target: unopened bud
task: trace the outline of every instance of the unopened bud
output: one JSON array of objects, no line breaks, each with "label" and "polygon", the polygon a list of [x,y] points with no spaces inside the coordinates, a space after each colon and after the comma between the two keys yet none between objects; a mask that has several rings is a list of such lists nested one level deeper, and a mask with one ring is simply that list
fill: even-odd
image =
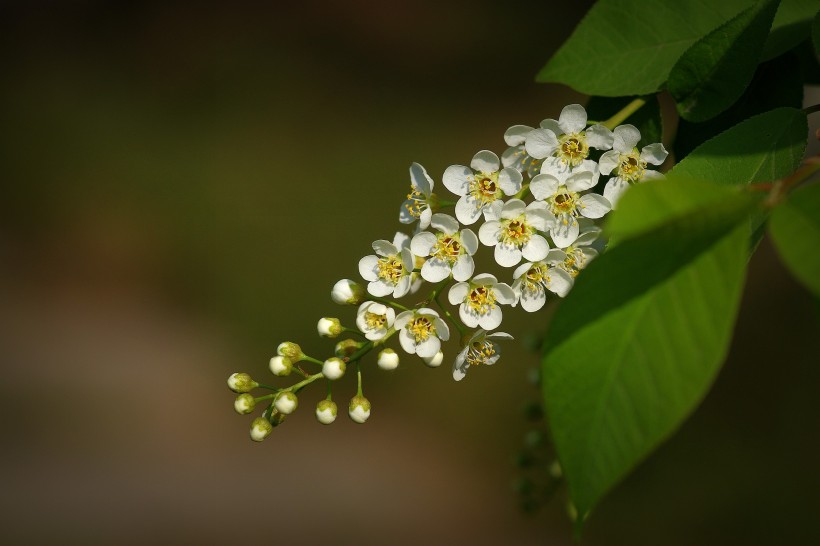
[{"label": "unopened bud", "polygon": [[316,417],[319,422],[326,425],[333,423],[336,419],[337,415],[337,405],[331,400],[326,399],[319,402],[316,408]]},{"label": "unopened bud", "polygon": [[253,411],[255,406],[255,402],[254,398],[251,394],[245,393],[239,395],[235,400],[234,405],[235,411],[240,414],[247,414]]},{"label": "unopened bud", "polygon": [[349,415],[352,420],[358,423],[364,423],[369,419],[371,407],[369,400],[363,396],[357,395],[351,399],[349,406]]},{"label": "unopened bud", "polygon": [[436,354],[430,357],[422,357],[423,362],[429,367],[437,367],[441,365],[444,359],[444,355],[442,351],[438,351]]},{"label": "unopened bud", "polygon": [[341,279],[332,287],[331,296],[335,303],[343,305],[357,305],[362,302],[365,294],[364,288],[357,283],[349,279]]},{"label": "unopened bud", "polygon": [[291,359],[288,357],[279,355],[281,356],[275,356],[270,359],[269,366],[271,372],[277,376],[286,376],[291,373],[293,365]]},{"label": "unopened bud", "polygon": [[250,432],[250,436],[253,441],[261,442],[271,434],[273,427],[267,419],[263,417],[258,417],[253,420]]},{"label": "unopened bud", "polygon": [[286,391],[281,393],[275,398],[274,405],[277,411],[284,415],[290,414],[295,411],[298,405],[298,399],[296,395],[290,391]]},{"label": "unopened bud", "polygon": [[240,393],[246,393],[259,386],[258,383],[254,381],[248,373],[234,373],[228,378],[227,383],[229,387],[233,392]]},{"label": "unopened bud", "polygon": [[341,358],[346,357],[350,357],[364,345],[364,343],[357,341],[353,339],[346,339],[337,343],[334,350],[335,355]]},{"label": "unopened bud", "polygon": [[299,345],[295,343],[291,342],[282,342],[277,348],[277,355],[288,357],[292,362],[298,362],[304,358],[304,355]]},{"label": "unopened bud", "polygon": [[325,318],[327,317],[319,319],[317,326],[318,334],[323,337],[334,338],[338,336],[343,330],[339,319],[335,318]]},{"label": "unopened bud", "polygon": [[345,362],[339,358],[333,357],[326,360],[325,361],[322,368],[322,373],[328,380],[336,380],[340,378],[344,375],[346,368]]},{"label": "unopened bud", "polygon": [[393,370],[397,368],[399,364],[399,356],[393,349],[387,348],[382,350],[379,354],[377,363],[380,368],[386,370]]}]

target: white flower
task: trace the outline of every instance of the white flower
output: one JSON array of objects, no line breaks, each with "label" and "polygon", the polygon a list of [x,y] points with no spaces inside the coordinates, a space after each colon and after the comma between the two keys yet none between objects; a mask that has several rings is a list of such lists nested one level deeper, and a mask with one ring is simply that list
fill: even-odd
[{"label": "white flower", "polygon": [[[410,284],[409,293],[414,294],[420,289],[423,284],[423,280],[419,272],[414,271],[416,270],[420,270],[425,261],[423,257],[413,256],[414,264],[414,270],[411,274],[410,279]],[[393,243],[394,246],[401,251],[405,249],[410,250],[411,238],[410,236],[402,232],[397,232],[394,236]]]},{"label": "white flower", "polygon": [[421,357],[431,357],[439,351],[442,342],[449,340],[449,327],[439,316],[437,312],[427,307],[402,312],[396,317],[395,328],[400,331],[399,340],[403,349],[410,354],[417,354]]},{"label": "white flower", "polygon": [[253,441],[261,442],[271,434],[273,427],[267,419],[263,417],[257,417],[252,423],[250,431],[250,436]]},{"label": "white flower", "polygon": [[460,196],[455,208],[456,217],[462,224],[469,225],[475,223],[483,212],[485,219],[495,219],[500,208],[500,200],[504,195],[511,196],[521,190],[522,174],[513,168],[504,168],[500,170],[500,164],[498,156],[491,151],[483,150],[474,155],[469,167],[458,165],[453,165],[447,168],[443,176],[443,184],[453,193]]},{"label": "white flower", "polygon": [[479,274],[470,281],[455,284],[448,293],[448,298],[451,304],[455,305],[460,304],[459,313],[462,322],[470,328],[480,327],[486,330],[496,329],[502,322],[502,313],[499,304],[510,305],[515,304],[515,296],[510,286],[503,283],[499,283],[494,275],[486,274]]},{"label": "white flower", "polygon": [[422,359],[426,366],[433,368],[440,366],[444,359],[444,354],[440,349],[436,354],[431,357],[423,357]]},{"label": "white flower", "polygon": [[611,208],[609,201],[600,195],[591,192],[581,196],[580,193],[595,186],[599,177],[597,163],[586,159],[570,172],[559,160],[552,158],[544,162],[540,174],[533,178],[530,184],[530,190],[536,200],[546,200],[549,211],[556,217],[556,221],[550,232],[556,246],[562,248],[572,243],[578,236],[580,228],[577,218],[580,216],[588,218],[602,218]]},{"label": "white flower", "polygon": [[349,279],[340,279],[333,287],[331,293],[331,297],[334,302],[341,305],[356,305],[362,302],[364,294],[364,289],[357,283]]},{"label": "white flower", "polygon": [[563,250],[563,256],[556,256],[560,261],[560,267],[566,271],[574,278],[579,274],[580,270],[586,267],[590,261],[598,255],[598,251],[590,246],[595,242],[601,233],[601,229],[596,226],[587,226],[583,227],[578,237],[573,243]]},{"label": "white flower", "polygon": [[390,307],[376,302],[368,301],[360,305],[357,312],[356,323],[357,327],[365,336],[368,340],[375,341],[381,339],[387,335],[389,329],[392,327],[395,320],[395,311]]},{"label": "white flower", "polygon": [[527,206],[524,202],[518,199],[512,199],[504,204],[498,220],[490,220],[483,224],[479,230],[479,238],[484,245],[495,247],[494,253],[496,262],[501,266],[510,267],[520,263],[522,256],[529,261],[538,261],[545,258],[549,249],[548,240],[535,232],[540,231],[545,232],[555,224],[555,218],[547,209],[547,203],[536,201]]},{"label": "white flower", "polygon": [[274,400],[274,406],[281,414],[286,415],[295,411],[298,405],[298,399],[296,395],[289,391],[285,391],[278,394]]},{"label": "white flower", "polygon": [[380,368],[386,370],[393,370],[397,368],[399,364],[399,356],[394,350],[389,348],[386,348],[379,352],[377,363]]},{"label": "white flower", "polygon": [[640,139],[640,131],[632,125],[622,125],[614,129],[614,149],[603,154],[599,161],[601,174],[608,175],[615,170],[615,176],[610,179],[605,186],[603,194],[611,203],[614,209],[617,202],[630,185],[654,179],[663,178],[663,174],[647,169],[647,164],[661,165],[669,154],[661,143],[648,144],[639,152],[636,146]]},{"label": "white flower", "polygon": [[501,356],[500,346],[491,339],[513,339],[512,335],[502,332],[497,332],[489,334],[483,329],[478,329],[471,337],[465,346],[456,358],[453,367],[453,377],[457,382],[464,378],[468,369],[472,366],[479,365],[493,365]]},{"label": "white flower", "polygon": [[455,218],[445,214],[437,213],[432,216],[431,225],[440,233],[420,232],[414,236],[410,246],[413,254],[420,257],[430,257],[424,261],[421,270],[421,276],[429,282],[436,283],[448,278],[451,274],[456,281],[463,281],[470,278],[474,270],[474,262],[472,256],[478,249],[478,240],[474,232],[469,229],[458,231],[459,225]]},{"label": "white flower", "polygon": [[326,399],[319,402],[316,407],[315,414],[318,421],[322,424],[328,425],[334,422],[337,416],[337,405],[331,400]]},{"label": "white flower", "polygon": [[409,249],[399,249],[393,244],[385,240],[376,240],[372,246],[377,255],[370,255],[361,259],[359,263],[359,270],[362,277],[369,282],[367,291],[374,296],[383,297],[391,294],[395,298],[400,298],[409,292],[411,281],[411,275],[414,265],[413,255]]},{"label": "white flower", "polygon": [[338,380],[344,375],[346,368],[345,362],[341,359],[337,357],[332,357],[324,361],[322,368],[322,375],[329,380]]},{"label": "white flower", "polygon": [[530,156],[537,159],[542,159],[552,156],[568,167],[572,168],[578,166],[588,157],[590,147],[602,150],[608,150],[612,147],[613,137],[612,132],[604,126],[596,124],[586,129],[587,121],[587,115],[585,109],[577,104],[565,106],[560,115],[558,121],[550,119],[541,122],[541,128],[528,133],[526,137],[525,149]]},{"label": "white flower", "polygon": [[409,224],[418,220],[421,229],[425,229],[429,226],[432,213],[431,199],[434,182],[423,167],[419,164],[414,162],[409,169],[411,182],[411,190],[402,206],[400,210],[400,223]]},{"label": "white flower", "polygon": [[371,410],[371,405],[368,399],[361,395],[357,395],[351,399],[348,409],[350,418],[355,422],[362,424],[368,420]]},{"label": "white flower", "polygon": [[501,161],[504,167],[508,167],[513,168],[522,173],[526,173],[531,177],[538,173],[542,160],[533,158],[526,152],[525,145],[526,139],[528,134],[533,131],[532,127],[525,125],[515,125],[506,130],[504,135],[504,139],[508,146],[509,146],[501,156]]},{"label": "white flower", "polygon": [[534,312],[542,308],[546,302],[546,290],[556,293],[559,297],[564,297],[569,291],[573,284],[573,278],[568,272],[554,264],[555,260],[560,260],[565,256],[562,250],[552,250],[547,260],[534,263],[524,263],[512,273],[515,280],[512,284],[512,288],[525,311]]}]

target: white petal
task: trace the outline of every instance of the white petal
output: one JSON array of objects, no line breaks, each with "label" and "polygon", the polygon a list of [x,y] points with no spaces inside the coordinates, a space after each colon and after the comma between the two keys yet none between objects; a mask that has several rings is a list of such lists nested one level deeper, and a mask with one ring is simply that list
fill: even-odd
[{"label": "white petal", "polygon": [[404,275],[398,282],[393,292],[393,298],[401,298],[409,292],[411,283],[410,275]]},{"label": "white petal", "polygon": [[595,193],[590,193],[581,197],[578,203],[578,207],[580,212],[584,217],[597,219],[602,217],[611,210],[611,203],[604,197]]},{"label": "white petal", "polygon": [[514,338],[512,335],[505,332],[495,332],[490,334],[489,334],[485,337],[492,339],[496,339],[513,340]]},{"label": "white petal", "polygon": [[434,356],[439,350],[441,346],[441,342],[439,338],[435,336],[430,336],[416,346],[416,354],[423,358],[428,358]]},{"label": "white petal", "polygon": [[518,146],[509,147],[502,153],[501,162],[504,168],[512,168],[518,170],[522,170],[524,161],[527,156],[522,144]]},{"label": "white petal", "polygon": [[564,107],[559,117],[558,123],[564,133],[577,133],[585,129],[587,121],[587,114],[584,108],[580,105],[576,104],[572,104]]},{"label": "white petal", "polygon": [[600,124],[596,124],[586,129],[587,142],[589,146],[599,150],[607,150],[611,149],[614,141],[614,135],[609,129]]},{"label": "white petal", "polygon": [[515,294],[511,287],[505,283],[498,283],[493,287],[496,297],[497,302],[504,305],[511,305],[515,303]]},{"label": "white petal", "polygon": [[481,215],[481,209],[473,198],[469,196],[464,196],[460,198],[456,204],[455,209],[456,216],[459,222],[466,225],[470,225],[476,222]]},{"label": "white petal", "polygon": [[497,200],[484,207],[483,212],[485,221],[499,220],[501,216],[501,212],[503,209],[503,203],[501,200]]},{"label": "white petal", "polygon": [[360,274],[362,278],[368,281],[374,281],[378,279],[378,273],[377,275],[379,257],[373,255],[369,255],[364,257],[360,260],[358,265]]},{"label": "white petal", "polygon": [[459,229],[459,225],[456,219],[449,215],[441,213],[432,214],[431,223],[432,227],[448,235],[454,234]]},{"label": "white petal", "polygon": [[436,283],[441,281],[449,277],[451,273],[449,265],[445,262],[436,258],[432,258],[425,261],[420,272],[422,277],[429,282]]},{"label": "white petal", "polygon": [[667,151],[661,143],[655,143],[646,146],[641,150],[640,159],[654,165],[661,165],[666,159],[668,155]]},{"label": "white petal", "polygon": [[517,279],[525,273],[532,267],[533,263],[529,262],[525,262],[520,265],[514,270],[513,275],[513,279]]},{"label": "white petal", "polygon": [[419,220],[419,225],[420,229],[426,229],[430,224],[432,213],[432,208],[425,208],[421,213]]},{"label": "white petal", "polygon": [[480,227],[478,236],[481,243],[487,246],[495,246],[498,242],[498,236],[501,229],[501,224],[497,221],[487,221]]},{"label": "white petal", "polygon": [[573,243],[578,235],[580,229],[577,220],[570,218],[565,225],[563,219],[559,218],[555,228],[551,229],[551,234],[553,241],[558,248],[565,248]]},{"label": "white petal", "polygon": [[574,281],[570,274],[564,270],[559,268],[552,268],[549,273],[550,281],[548,285],[549,290],[555,293],[560,297],[565,297],[566,295],[572,287]]},{"label": "white petal", "polygon": [[440,318],[436,318],[433,322],[435,328],[438,336],[440,340],[445,341],[449,340],[450,332],[449,328],[447,324],[444,320]]},{"label": "white petal", "polygon": [[415,259],[411,250],[406,248],[402,248],[400,252],[401,261],[405,269],[410,273],[415,267]]},{"label": "white petal", "polygon": [[483,173],[491,173],[499,171],[500,167],[500,160],[496,154],[488,150],[482,150],[475,154],[471,162],[470,167],[475,171]]},{"label": "white petal", "polygon": [[544,289],[540,285],[536,285],[535,290],[523,290],[520,299],[521,307],[528,312],[534,312],[539,310],[546,304],[546,295]]},{"label": "white petal", "polygon": [[601,157],[599,161],[599,169],[601,174],[606,175],[610,174],[618,165],[620,161],[620,151],[612,150],[604,153]]},{"label": "white petal", "polygon": [[623,194],[629,188],[629,183],[621,178],[615,177],[608,181],[604,188],[603,195],[610,203],[613,209],[616,208],[618,202]]},{"label": "white petal", "polygon": [[470,328],[474,328],[478,326],[479,322],[479,318],[478,314],[471,310],[466,304],[462,304],[459,308],[459,316],[464,325]]},{"label": "white petal", "polygon": [[451,192],[457,195],[462,196],[467,193],[469,186],[469,178],[473,173],[468,167],[460,165],[452,165],[447,168],[443,175],[442,180],[446,188]]},{"label": "white petal", "polygon": [[399,249],[410,248],[410,244],[411,238],[410,236],[402,232],[396,232],[393,239],[393,244]]},{"label": "white petal", "polygon": [[466,346],[457,356],[454,362],[453,367],[453,376],[454,380],[459,381],[466,376],[466,371],[469,369],[470,365],[465,362],[468,349]]},{"label": "white petal", "polygon": [[377,240],[372,243],[372,248],[378,255],[386,257],[395,255],[399,253],[398,249],[390,241],[384,240]]},{"label": "white petal", "polygon": [[574,243],[575,246],[589,245],[595,241],[600,235],[602,231],[600,227],[594,226],[583,229],[579,236]]},{"label": "white petal", "polygon": [[457,284],[453,285],[450,289],[448,293],[448,301],[453,305],[457,305],[462,303],[466,298],[470,290],[469,285],[464,282],[458,282]]},{"label": "white petal", "polygon": [[[474,271],[474,259],[469,255],[460,255],[453,265],[452,270],[452,275],[455,280],[460,282],[468,280],[472,275]],[[430,281],[434,283],[439,281]]]},{"label": "white petal", "polygon": [[501,218],[510,219],[517,218],[523,214],[526,208],[526,204],[522,200],[518,199],[511,199],[504,204],[501,214]]},{"label": "white petal", "polygon": [[522,255],[521,251],[517,246],[500,243],[495,246],[494,256],[497,263],[503,267],[511,267],[516,265],[520,262]]},{"label": "white petal", "polygon": [[412,337],[406,329],[402,329],[399,334],[399,341],[401,346],[407,353],[411,354],[415,354],[416,350],[416,346],[414,338]]},{"label": "white petal", "polygon": [[473,283],[479,285],[495,284],[498,282],[496,277],[492,274],[482,273],[483,274],[476,275],[473,279]]},{"label": "white petal", "polygon": [[536,234],[531,237],[531,239],[522,247],[521,251],[524,259],[534,262],[542,260],[547,256],[549,249],[549,245],[545,238]]},{"label": "white petal", "polygon": [[566,186],[569,191],[580,192],[589,189],[595,185],[594,173],[587,171],[575,172],[566,179]]},{"label": "white petal", "polygon": [[427,173],[423,166],[415,162],[410,166],[409,173],[410,171],[411,184],[420,191],[423,195],[428,196],[431,194],[434,183]]},{"label": "white petal", "polygon": [[478,324],[486,330],[491,330],[497,328],[501,324],[502,320],[502,311],[500,307],[494,307],[490,312],[480,317]]},{"label": "white petal", "polygon": [[390,295],[394,292],[395,286],[381,279],[377,280],[369,283],[367,289],[369,293],[377,297],[382,297]]},{"label": "white petal", "polygon": [[475,254],[478,248],[479,241],[477,237],[473,231],[469,229],[465,229],[461,231],[460,236],[462,245],[468,254],[471,255]]},{"label": "white petal", "polygon": [[413,223],[416,219],[409,211],[409,207],[414,206],[414,202],[408,199],[403,202],[400,209],[400,213],[399,218],[400,222],[404,224],[408,224]]},{"label": "white petal", "polygon": [[666,178],[664,174],[657,171],[651,170],[645,170],[643,175],[640,180],[641,183],[646,182],[652,180],[658,180]]},{"label": "white petal", "polygon": [[559,144],[555,133],[549,130],[543,129],[536,129],[527,135],[526,140],[525,148],[529,156],[538,159],[542,159],[548,157],[555,151]]},{"label": "white petal", "polygon": [[508,146],[517,146],[523,144],[526,139],[526,135],[534,128],[524,125],[515,125],[507,129],[507,130],[504,134],[504,140]]},{"label": "white petal", "polygon": [[520,172],[512,168],[503,168],[499,174],[498,183],[504,194],[509,196],[518,193],[521,189],[523,177]]},{"label": "white petal", "polygon": [[558,121],[554,119],[549,118],[541,121],[539,125],[540,129],[545,129],[551,131],[556,135],[560,135],[562,131]]},{"label": "white petal", "polygon": [[562,249],[554,248],[549,251],[547,256],[544,261],[550,264],[557,264],[565,261],[567,257],[566,253]]},{"label": "white petal", "polygon": [[414,255],[421,257],[425,257],[430,255],[432,249],[435,245],[437,241],[437,237],[433,233],[427,232],[420,232],[413,237],[410,244],[410,249]]},{"label": "white petal", "polygon": [[640,132],[635,126],[628,124],[616,127],[613,132],[614,134],[613,149],[622,153],[630,153],[640,140]]},{"label": "white petal", "polygon": [[[546,209],[546,203],[542,201],[537,201],[532,203],[527,207],[526,216],[526,222],[538,231],[546,232],[554,223],[555,217]],[[534,208],[533,205],[543,205],[543,208]]]},{"label": "white petal", "polygon": [[541,174],[534,176],[530,183],[530,190],[534,198],[538,200],[544,200],[554,195],[560,185],[560,181],[554,176],[550,174]]}]

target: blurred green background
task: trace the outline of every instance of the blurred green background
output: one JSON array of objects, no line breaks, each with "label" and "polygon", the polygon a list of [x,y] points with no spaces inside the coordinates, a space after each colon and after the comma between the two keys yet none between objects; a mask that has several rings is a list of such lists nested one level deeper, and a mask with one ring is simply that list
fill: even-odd
[{"label": "blurred green background", "polygon": [[[298,544],[572,544],[562,494],[534,516],[522,516],[510,484],[521,474],[511,463],[530,427],[521,408],[538,395],[526,378],[538,358],[516,342],[496,367],[474,371],[463,383],[453,383],[448,364],[433,370],[406,356],[396,372],[367,372],[364,384],[374,410],[366,427],[342,418],[330,428],[316,424],[311,409],[322,394],[308,390],[301,398],[301,409],[260,446],[246,438],[250,418],[236,416],[224,380],[234,370],[268,378],[267,361],[281,340],[298,341],[309,352],[324,356],[333,346],[315,338],[314,322],[323,314],[351,320],[353,309],[335,307],[327,296],[335,279],[356,276],[356,264],[376,238],[393,238],[412,160],[424,164],[437,182],[447,165],[468,162],[477,149],[504,150],[502,134],[509,125],[556,117],[563,105],[586,99],[566,88],[534,84],[534,74],[580,19],[591,2],[422,2],[409,3],[35,2],[4,2],[0,8],[3,84],[0,88],[0,343],[4,374],[0,395],[2,428],[0,519],[3,543],[227,543],[286,540]],[[820,544],[815,518],[820,509],[818,363],[820,351],[815,304],[789,277],[766,242],[753,261],[732,353],[711,394],[684,427],[601,505],[587,527],[585,545]],[[546,314],[531,316],[510,311],[503,328],[518,335],[543,330]],[[356,392],[351,378],[335,392],[340,403]]]}]

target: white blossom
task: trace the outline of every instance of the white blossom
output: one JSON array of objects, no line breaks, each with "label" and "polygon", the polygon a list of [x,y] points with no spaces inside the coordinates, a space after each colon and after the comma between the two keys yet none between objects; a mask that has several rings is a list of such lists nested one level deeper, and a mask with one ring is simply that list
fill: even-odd
[{"label": "white blossom", "polygon": [[586,160],[589,154],[590,147],[602,150],[608,150],[612,147],[613,135],[611,131],[602,125],[597,124],[587,128],[587,115],[585,109],[577,104],[565,106],[557,121],[550,119],[542,121],[541,128],[534,130],[526,135],[525,149],[530,156],[537,159],[553,157],[569,168],[576,167]]},{"label": "white blossom", "polygon": [[565,256],[564,252],[554,248],[548,256],[547,260],[534,263],[524,263],[514,271],[513,276],[515,280],[511,286],[523,309],[528,312],[535,312],[542,308],[546,302],[546,289],[563,298],[573,286],[573,278],[568,272],[561,268],[556,266],[556,262],[561,261]]},{"label": "white blossom", "polygon": [[515,296],[510,286],[504,283],[499,283],[494,275],[486,274],[479,274],[468,282],[458,283],[452,286],[447,296],[451,304],[459,305],[459,314],[463,323],[470,328],[480,327],[486,330],[493,330],[501,324],[502,318],[501,304],[512,306],[515,302]]},{"label": "white blossom", "polygon": [[581,227],[581,232],[576,240],[562,251],[563,256],[556,256],[560,261],[559,265],[574,278],[579,274],[580,270],[586,267],[590,261],[598,255],[598,250],[590,246],[595,243],[601,233],[601,229],[593,225]]},{"label": "white blossom", "polygon": [[476,222],[483,212],[485,219],[495,219],[500,211],[500,200],[504,195],[511,196],[520,191],[523,178],[520,172],[512,168],[501,168],[498,156],[491,151],[483,150],[474,155],[469,167],[458,165],[453,165],[447,168],[443,176],[443,182],[447,189],[460,197],[456,204],[455,209],[456,218],[463,224],[470,225]]},{"label": "white blossom", "polygon": [[459,225],[455,218],[445,214],[438,213],[433,215],[431,225],[439,233],[425,232],[417,233],[413,238],[410,246],[412,253],[416,256],[427,258],[422,265],[420,274],[427,281],[433,283],[439,282],[452,275],[455,280],[464,281],[472,276],[474,269],[474,262],[472,256],[478,249],[478,240],[474,232],[470,229],[458,230]]},{"label": "white blossom", "polygon": [[411,190],[401,207],[399,218],[401,223],[410,224],[418,220],[421,229],[425,229],[429,226],[432,213],[432,201],[434,182],[422,165],[414,162],[409,169],[411,184]]},{"label": "white blossom", "polygon": [[440,349],[436,354],[431,357],[423,357],[422,359],[425,364],[429,367],[434,368],[440,366],[444,359],[444,354]]},{"label": "white blossom", "polygon": [[479,329],[473,334],[455,360],[453,367],[453,377],[457,382],[464,378],[468,369],[473,366],[480,365],[491,365],[498,361],[501,356],[500,347],[493,339],[513,339],[512,335],[502,332],[497,332],[488,334],[485,329]]},{"label": "white blossom", "polygon": [[522,173],[526,173],[531,177],[538,173],[542,160],[536,159],[532,157],[526,152],[525,145],[527,135],[535,129],[526,125],[515,125],[506,130],[504,136],[504,140],[509,147],[504,151],[501,157],[502,166],[513,168]]},{"label": "white blossom", "polygon": [[608,175],[614,171],[616,175],[609,179],[604,189],[603,195],[609,200],[614,208],[623,193],[627,190],[630,185],[664,177],[661,173],[647,169],[647,164],[661,165],[669,154],[661,143],[650,144],[642,148],[639,152],[636,146],[640,140],[640,131],[632,125],[624,125],[614,128],[614,137],[613,150],[604,153],[599,161],[601,174]]},{"label": "white blossom", "polygon": [[483,224],[479,230],[479,237],[483,245],[495,247],[494,252],[495,259],[498,264],[505,267],[511,267],[519,263],[522,257],[530,261],[538,261],[546,257],[549,247],[547,240],[536,232],[545,232],[555,224],[555,218],[548,210],[547,203],[536,201],[527,206],[522,200],[513,199],[503,204],[499,220],[490,220]]},{"label": "white blossom", "polygon": [[375,341],[384,338],[395,321],[395,311],[390,307],[377,302],[367,301],[360,305],[357,311],[356,324],[358,328],[365,336],[368,340]]},{"label": "white blossom", "polygon": [[359,263],[359,271],[362,277],[369,282],[367,291],[374,296],[381,297],[391,295],[395,298],[400,298],[409,292],[411,283],[411,274],[414,267],[414,260],[411,251],[405,248],[399,249],[391,242],[384,240],[376,240],[372,246],[377,255],[370,255],[361,259]]},{"label": "white blossom", "polygon": [[439,351],[442,342],[449,340],[449,326],[441,319],[436,311],[428,308],[420,308],[402,312],[396,318],[394,326],[399,331],[399,342],[403,349],[410,354],[417,354],[421,357],[431,357]]}]

